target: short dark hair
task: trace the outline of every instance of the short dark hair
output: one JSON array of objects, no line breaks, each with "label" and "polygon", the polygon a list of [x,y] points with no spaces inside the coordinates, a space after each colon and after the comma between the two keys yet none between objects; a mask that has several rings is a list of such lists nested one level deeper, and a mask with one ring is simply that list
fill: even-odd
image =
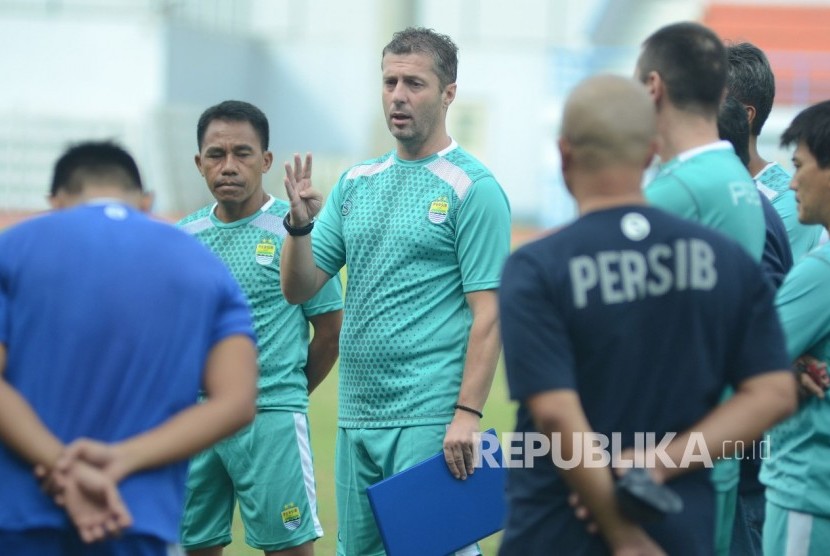
[{"label": "short dark hair", "polygon": [[267,152],[269,143],[269,124],[266,116],[259,108],[247,102],[234,100],[226,100],[205,110],[199,118],[197,126],[197,147],[201,150],[206,131],[211,122],[215,120],[221,120],[239,122],[249,122],[254,129],[260,140],[262,150]]},{"label": "short dark hair", "polygon": [[750,158],[749,153],[749,146],[750,130],[749,123],[744,106],[739,100],[732,96],[728,96],[721,105],[717,120],[718,132],[721,139],[727,140],[732,144],[734,149],[744,166],[748,167]]},{"label": "short dark hair", "polygon": [[143,191],[143,186],[138,168],[132,156],[125,149],[110,141],[87,141],[75,145],[68,148],[55,164],[50,189],[50,195],[54,196],[61,190],[71,194],[77,194],[82,191],[87,181],[91,178],[98,179],[104,178],[126,190],[132,190]]},{"label": "short dark hair", "polygon": [[681,22],[662,27],[645,40],[638,64],[640,80],[644,82],[651,71],[657,72],[665,84],[669,100],[680,109],[694,111],[707,115],[716,116],[726,84],[726,69],[727,63],[725,49],[719,37],[710,29],[700,24],[692,22]]},{"label": "short dark hair", "polygon": [[439,83],[442,90],[448,85],[456,82],[458,61],[457,56],[458,48],[449,36],[438,33],[431,29],[420,27],[409,27],[401,31],[394,33],[392,39],[384,48],[382,52],[382,58],[388,54],[399,55],[418,53],[428,54],[432,57],[434,69],[439,79]]},{"label": "short dark hair", "polygon": [[784,147],[803,142],[815,158],[819,167],[823,169],[830,167],[830,99],[813,105],[803,110],[796,116],[782,135],[780,145]]},{"label": "short dark hair", "polygon": [[728,63],[727,87],[730,94],[743,104],[754,107],[756,115],[751,125],[750,133],[754,136],[759,136],[771,111],[775,95],[775,79],[769,62],[763,51],[756,46],[748,42],[743,42],[732,44],[727,44],[726,48]]}]

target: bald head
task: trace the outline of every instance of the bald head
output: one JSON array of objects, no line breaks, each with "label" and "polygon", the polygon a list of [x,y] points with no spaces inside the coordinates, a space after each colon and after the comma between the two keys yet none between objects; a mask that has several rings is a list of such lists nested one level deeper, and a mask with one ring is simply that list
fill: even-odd
[{"label": "bald head", "polygon": [[635,165],[643,169],[650,159],[656,134],[656,117],[654,105],[642,84],[628,78],[611,75],[600,75],[585,79],[574,89],[566,101],[561,128],[561,139],[567,146],[572,162],[584,171],[600,170],[611,165]]}]

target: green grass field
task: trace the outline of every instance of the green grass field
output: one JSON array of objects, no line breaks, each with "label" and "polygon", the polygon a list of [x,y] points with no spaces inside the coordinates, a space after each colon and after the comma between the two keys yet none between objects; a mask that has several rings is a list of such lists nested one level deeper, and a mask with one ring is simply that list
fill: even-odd
[{"label": "green grass field", "polygon": [[[336,521],[334,467],[334,450],[337,425],[337,381],[336,370],[312,395],[309,413],[315,462],[315,475],[317,483],[319,514],[325,533],[315,544],[316,555],[330,556],[336,553]],[[504,431],[513,430],[515,417],[514,405],[508,399],[503,368],[500,364],[489,399],[484,410],[485,416],[482,422],[482,431],[493,427],[500,434]],[[235,518],[232,544],[225,549],[224,556],[251,556],[263,553],[247,546],[244,541],[244,532],[240,522]],[[500,535],[497,533],[481,542],[482,551],[487,556],[496,554]]]}]

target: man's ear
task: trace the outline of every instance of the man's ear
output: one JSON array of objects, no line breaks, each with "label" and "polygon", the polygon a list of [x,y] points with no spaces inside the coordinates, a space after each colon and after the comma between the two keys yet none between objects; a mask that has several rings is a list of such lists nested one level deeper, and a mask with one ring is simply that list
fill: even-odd
[{"label": "man's ear", "polygon": [[264,161],[262,171],[263,174],[268,172],[272,166],[273,160],[273,153],[270,151],[265,151],[263,154],[263,159]]},{"label": "man's ear", "polygon": [[139,200],[138,207],[139,210],[146,213],[150,213],[153,207],[155,199],[155,194],[151,192],[142,192]]},{"label": "man's ear", "polygon": [[572,148],[570,144],[566,138],[560,137],[558,141],[558,146],[560,154],[561,166],[561,170],[563,175],[570,169],[572,162]]},{"label": "man's ear", "polygon": [[47,195],[47,200],[52,210],[59,210],[67,208],[71,205],[71,200],[65,190],[60,189],[53,194]]},{"label": "man's ear", "polygon": [[204,174],[201,167],[201,159],[200,154],[197,153],[194,157],[194,161],[197,168],[200,174],[200,175],[204,176]]},{"label": "man's ear", "polygon": [[749,122],[750,128],[751,128],[755,118],[757,114],[756,108],[753,106],[749,105],[745,105],[745,109],[747,114],[747,118]]},{"label": "man's ear", "polygon": [[57,196],[58,195],[54,195],[48,194],[50,195],[46,195],[46,199],[49,205],[52,210],[58,210],[64,207],[63,206]]},{"label": "man's ear", "polygon": [[665,96],[665,83],[659,73],[655,71],[650,71],[646,78],[645,85],[648,92],[655,104],[658,105]]},{"label": "man's ear", "polygon": [[446,86],[442,92],[442,100],[445,111],[454,100],[456,96],[457,88],[457,83],[451,83]]}]

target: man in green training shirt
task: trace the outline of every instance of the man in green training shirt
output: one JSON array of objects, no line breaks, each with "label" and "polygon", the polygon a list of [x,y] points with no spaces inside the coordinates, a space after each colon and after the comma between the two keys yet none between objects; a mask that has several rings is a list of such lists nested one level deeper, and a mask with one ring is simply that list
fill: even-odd
[{"label": "man in green training shirt", "polygon": [[[820,394],[804,398],[796,414],[770,430],[770,457],[763,462],[759,480],[766,486],[766,516],[763,533],[763,553],[767,556],[781,556],[791,554],[814,556],[830,554],[830,441],[830,397]],[[808,354],[826,364],[830,361],[830,245],[825,244],[808,254],[792,268],[777,293],[776,304],[786,339],[788,354],[794,360],[803,354]],[[808,107],[798,115],[782,135],[781,146],[796,145],[793,160],[795,171],[791,186],[796,194],[799,221],[804,224],[817,224],[830,229],[830,100]]]},{"label": "man in green training shirt", "polygon": [[[338,355],[338,340],[342,315],[342,291],[338,275],[326,281],[318,295],[301,306],[288,304],[281,292],[279,264],[281,245],[286,235],[282,222],[288,211],[288,204],[264,192],[261,176],[270,169],[273,156],[268,150],[269,128],[265,115],[256,107],[246,102],[226,101],[205,110],[198,123],[196,164],[216,201],[184,218],[178,225],[199,239],[225,261],[245,294],[252,311],[258,343],[260,371],[257,415],[252,426],[196,456],[190,464],[185,516],[182,527],[182,544],[189,552],[203,556],[219,555],[231,539],[231,521],[237,501],[249,544],[269,555],[307,556],[313,554],[313,541],[324,534],[318,518],[307,414],[309,393],[325,379]],[[314,337],[309,344],[309,322],[314,329]]]},{"label": "man in green training shirt", "polygon": [[799,223],[794,191],[789,188],[791,177],[783,167],[776,162],[770,162],[761,157],[757,147],[758,138],[771,111],[775,94],[775,79],[767,57],[756,45],[746,42],[727,45],[728,69],[727,86],[730,94],[744,105],[750,125],[749,154],[749,170],[758,184],[758,188],[770,201],[784,222],[789,239],[794,261],[798,261],[807,253],[818,245],[822,230],[822,226]]},{"label": "man in green training shirt", "polygon": [[[740,243],[757,262],[761,260],[765,239],[765,221],[760,199],[753,180],[728,141],[720,141],[717,126],[718,109],[726,86],[727,60],[724,45],[711,30],[697,23],[685,22],[664,26],[645,40],[637,63],[636,76],[647,88],[653,99],[657,110],[660,166],[657,174],[645,189],[646,198],[651,204],[716,229]],[[739,460],[725,460],[716,465],[711,475],[716,492],[716,555],[727,555],[730,549],[739,475]]]},{"label": "man in green training shirt", "polygon": [[[395,34],[382,53],[382,99],[388,128],[396,140],[397,148],[381,157],[358,164],[343,174],[320,213],[322,196],[311,188],[311,157],[286,165],[286,188],[291,204],[290,217],[285,223],[290,235],[282,249],[282,288],[288,301],[303,302],[345,265],[349,271],[341,349],[336,477],[339,532],[337,554],[369,556],[385,554],[365,492],[368,486],[443,450],[449,469],[460,480],[473,472],[475,439],[500,352],[496,292],[510,243],[509,201],[490,171],[463,149],[447,134],[445,117],[456,94],[457,48],[450,38],[426,29],[410,28]],[[460,553],[475,554],[478,548],[469,546]]]}]

